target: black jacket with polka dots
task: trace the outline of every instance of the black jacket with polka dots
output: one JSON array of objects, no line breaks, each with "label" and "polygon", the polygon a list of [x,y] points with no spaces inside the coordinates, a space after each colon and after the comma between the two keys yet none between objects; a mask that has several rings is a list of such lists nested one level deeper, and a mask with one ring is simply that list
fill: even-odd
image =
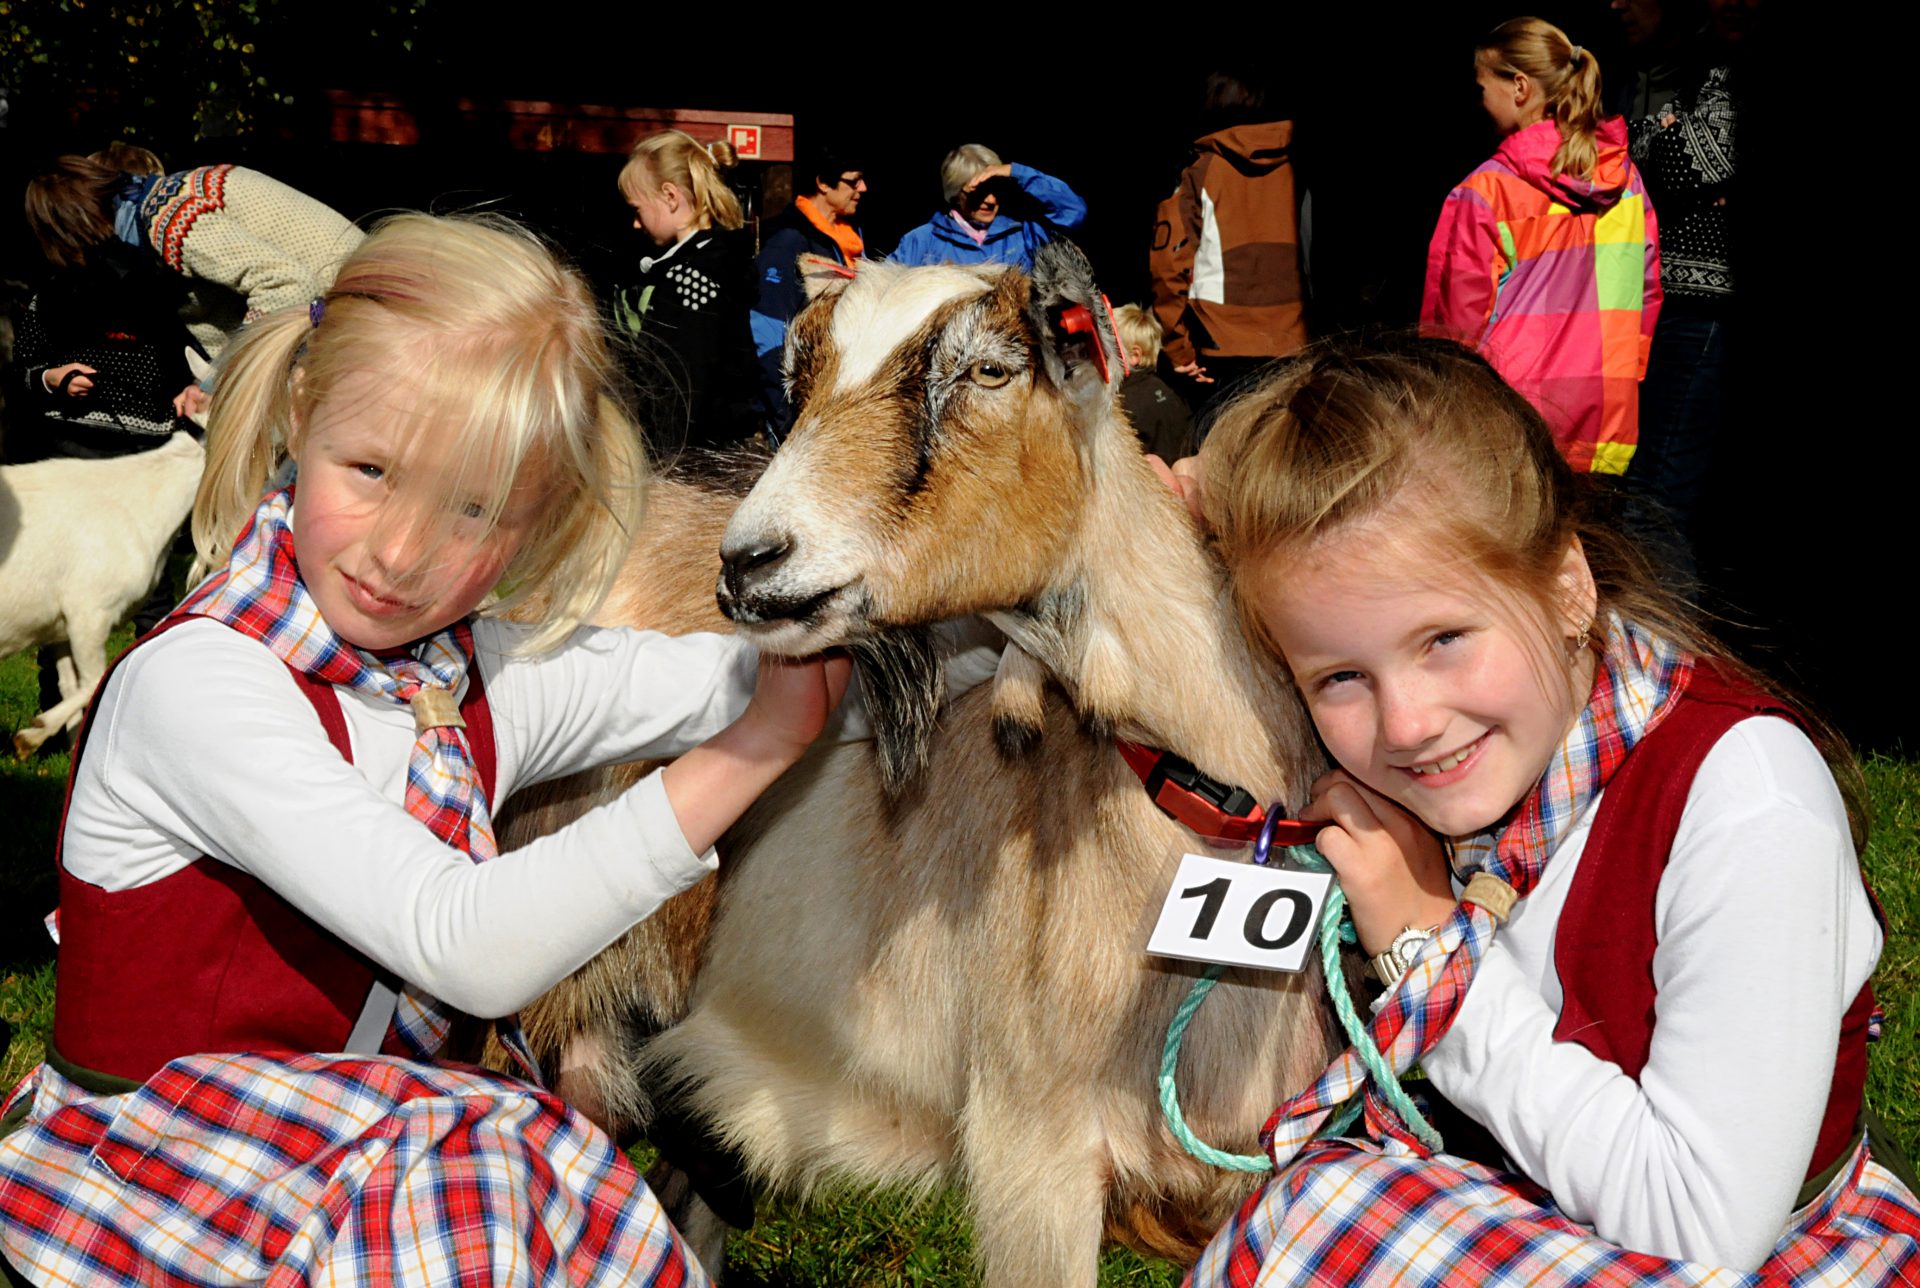
[{"label": "black jacket with polka dots", "polygon": [[[20,314],[13,366],[7,380],[6,458],[15,463],[55,456],[111,456],[144,450],[166,441],[176,426],[171,400],[193,379],[186,358],[187,347],[199,348],[178,313],[185,296],[185,282],[136,250],[115,241],[91,249],[87,264],[57,273],[33,297]],[[46,388],[46,372],[78,362],[93,370],[92,387],[82,397]]]},{"label": "black jacket with polka dots", "polygon": [[754,295],[753,267],[742,234],[712,229],[695,232],[674,247],[641,258],[637,281],[616,291],[615,320],[637,343],[635,374],[641,396],[643,421],[657,453],[670,452],[680,446],[723,447],[752,436],[762,426],[757,405],[758,367],[748,319]]}]

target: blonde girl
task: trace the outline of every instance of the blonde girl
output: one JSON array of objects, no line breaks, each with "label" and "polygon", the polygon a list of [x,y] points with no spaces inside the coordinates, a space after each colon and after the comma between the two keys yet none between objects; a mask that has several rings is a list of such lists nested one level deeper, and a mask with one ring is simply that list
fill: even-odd
[{"label": "blonde girl", "polygon": [[1516,18],[1494,28],[1475,49],[1474,67],[1484,109],[1501,141],[1494,154],[1448,194],[1430,244],[1420,330],[1476,347],[1544,416],[1562,453],[1576,470],[1619,475],[1627,470],[1637,440],[1639,386],[1661,299],[1656,221],[1640,175],[1628,157],[1626,128],[1621,118],[1601,118],[1601,74],[1596,58],[1553,25],[1536,18]]},{"label": "blonde girl", "polygon": [[664,436],[661,446],[723,446],[750,437],[761,427],[753,396],[759,372],[749,319],[755,293],[750,249],[737,234],[743,223],[742,207],[723,176],[738,163],[733,148],[722,140],[705,145],[679,130],[652,135],[637,144],[619,177],[619,189],[633,211],[633,224],[651,243],[638,262],[638,280],[616,290],[615,317],[621,329],[642,342],[653,361],[639,367],[641,390],[652,395],[656,413],[648,418],[658,432],[685,430]]},{"label": "blonde girl", "polygon": [[[1361,946],[1387,987],[1371,1033],[1402,1075],[1418,1063],[1432,1099],[1485,1130],[1478,1157],[1452,1125],[1443,1139],[1391,1107],[1350,1052],[1268,1123],[1278,1176],[1217,1235],[1193,1283],[1735,1283],[1757,1270],[1767,1284],[1885,1283],[1920,1273],[1920,1208],[1862,1106],[1880,928],[1856,864],[1858,777],[1837,741],[1725,654],[1622,541],[1590,519],[1586,494],[1534,409],[1470,351],[1430,338],[1371,348],[1320,347],[1233,403],[1204,449],[1204,503],[1247,623],[1296,683],[1336,768],[1317,783],[1305,816],[1329,822],[1318,843],[1347,893]],[[1345,1127],[1332,1114],[1364,1090],[1364,1115]]]},{"label": "blonde girl", "polygon": [[[705,1280],[625,1157],[604,1134],[535,1084],[440,1061],[455,1013],[496,1019],[515,1048],[512,1014],[714,865],[713,840],[816,736],[846,681],[845,663],[773,664],[737,640],[583,628],[620,564],[641,511],[646,465],[633,427],[608,394],[608,355],[587,287],[531,235],[505,221],[404,215],[386,222],[349,257],[324,296],[251,327],[232,353],[214,402],[208,468],[193,518],[197,548],[214,574],[110,673],[84,729],[62,832],[59,974],[49,1059],[10,1096],[0,1155],[0,1253],[30,1283],[466,1282],[691,1283]],[[604,762],[677,755],[675,763],[575,824],[517,853],[496,855],[488,807],[521,785]],[[515,626],[499,614],[537,588],[550,609],[540,625]]]}]

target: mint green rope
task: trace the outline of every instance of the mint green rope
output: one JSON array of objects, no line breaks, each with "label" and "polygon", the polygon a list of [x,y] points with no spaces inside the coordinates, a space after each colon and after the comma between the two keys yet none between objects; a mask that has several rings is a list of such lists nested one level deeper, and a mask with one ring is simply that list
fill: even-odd
[{"label": "mint green rope", "polygon": [[[1385,1056],[1377,1049],[1347,988],[1339,959],[1340,944],[1357,941],[1351,922],[1344,917],[1347,902],[1336,880],[1331,886],[1319,929],[1321,963],[1334,1009],[1345,1032],[1386,1101],[1421,1142],[1437,1153],[1444,1144],[1438,1132],[1426,1121],[1403,1088]],[[1273,1170],[1267,1155],[1240,1155],[1217,1150],[1199,1139],[1187,1126],[1178,1101],[1175,1073],[1184,1034],[1192,1018],[1227,968],[1211,964],[1198,976],[1169,1026],[1157,1078],[1163,1117],[1171,1134],[1195,1159],[1228,1170],[1259,1172]],[[1362,1097],[1357,1095],[1332,1115],[1320,1134],[1333,1137],[1345,1133],[1360,1113]],[[1314,872],[1328,872],[1331,868],[1313,846],[1287,846],[1286,854],[1297,864]]]}]

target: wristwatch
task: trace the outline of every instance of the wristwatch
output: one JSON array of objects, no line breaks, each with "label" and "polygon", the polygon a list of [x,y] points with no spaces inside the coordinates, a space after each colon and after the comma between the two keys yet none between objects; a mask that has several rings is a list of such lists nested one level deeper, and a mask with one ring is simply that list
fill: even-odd
[{"label": "wristwatch", "polygon": [[1371,958],[1370,963],[1377,977],[1389,988],[1394,986],[1420,954],[1426,944],[1436,932],[1438,927],[1420,928],[1409,926],[1399,932],[1385,951]]}]

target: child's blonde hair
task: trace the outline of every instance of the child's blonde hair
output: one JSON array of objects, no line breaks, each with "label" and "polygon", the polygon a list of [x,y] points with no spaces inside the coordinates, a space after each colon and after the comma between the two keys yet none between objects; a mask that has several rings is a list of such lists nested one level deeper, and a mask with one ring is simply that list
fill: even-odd
[{"label": "child's blonde hair", "polygon": [[1114,323],[1119,339],[1128,352],[1130,363],[1137,369],[1151,370],[1157,362],[1162,349],[1163,328],[1157,319],[1145,309],[1135,304],[1125,304],[1113,310]]},{"label": "child's blonde hair", "polygon": [[[1404,337],[1378,342],[1321,342],[1234,399],[1219,415],[1203,450],[1205,512],[1231,576],[1244,628],[1284,665],[1255,602],[1265,577],[1324,537],[1385,515],[1395,527],[1382,555],[1415,550],[1426,567],[1454,559],[1557,622],[1564,611],[1563,561],[1572,542],[1579,541],[1598,593],[1591,649],[1600,649],[1608,612],[1639,623],[1763,690],[1785,694],[1781,686],[1737,662],[1703,625],[1698,611],[1659,579],[1634,544],[1601,519],[1596,485],[1567,466],[1540,414],[1478,355],[1450,340]],[[1859,846],[1865,843],[1864,785],[1843,738],[1802,708],[1845,796]]]},{"label": "child's blonde hair", "polygon": [[635,145],[617,181],[622,193],[631,201],[644,192],[672,184],[686,195],[694,212],[696,227],[704,229],[717,225],[730,231],[741,227],[745,219],[738,199],[725,181],[724,175],[737,165],[737,151],[724,140],[705,145],[682,131],[671,130],[646,137]]},{"label": "child's blonde hair", "polygon": [[1543,95],[1546,118],[1554,120],[1562,141],[1551,162],[1552,174],[1571,174],[1578,178],[1589,178],[1598,159],[1596,132],[1602,113],[1601,73],[1594,53],[1575,45],[1561,29],[1539,18],[1523,17],[1504,21],[1485,36],[1476,48],[1476,63],[1509,80],[1523,73],[1539,87]]},{"label": "child's blonde hair", "polygon": [[[537,589],[549,611],[529,650],[553,646],[591,614],[609,590],[641,517],[647,469],[638,434],[613,392],[615,377],[594,299],[584,281],[529,231],[502,217],[401,214],[380,224],[341,265],[331,288],[315,304],[270,315],[249,325],[225,357],[210,408],[207,467],[193,509],[193,533],[201,569],[221,566],[272,477],[299,448],[303,428],[346,380],[362,377],[381,391],[377,406],[406,425],[399,459],[390,465],[396,490],[414,449],[426,439],[454,464],[424,522],[447,525],[469,503],[496,523],[524,463],[533,462],[548,486],[541,515],[502,574],[501,597],[486,610],[501,613]],[[445,537],[447,528],[428,526],[426,536]]]}]

